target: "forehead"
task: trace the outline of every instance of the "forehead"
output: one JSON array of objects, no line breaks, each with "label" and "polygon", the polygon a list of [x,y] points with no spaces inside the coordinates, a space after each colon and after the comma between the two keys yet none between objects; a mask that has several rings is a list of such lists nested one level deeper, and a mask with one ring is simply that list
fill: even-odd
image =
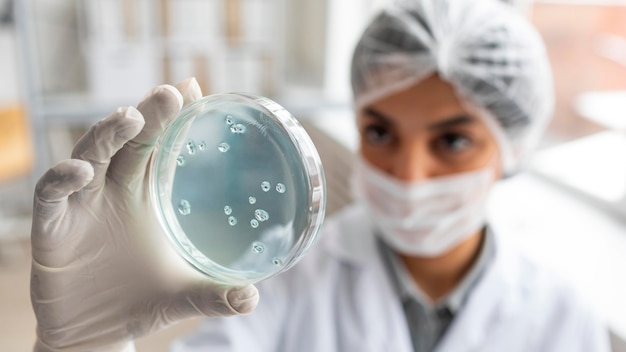
[{"label": "forehead", "polygon": [[359,115],[365,116],[372,115],[370,112],[374,112],[391,120],[390,122],[398,124],[408,124],[416,126],[428,125],[452,118],[456,118],[464,116],[475,120],[474,114],[469,111],[458,97],[452,85],[435,75],[433,75],[410,87],[380,99],[364,107]]}]

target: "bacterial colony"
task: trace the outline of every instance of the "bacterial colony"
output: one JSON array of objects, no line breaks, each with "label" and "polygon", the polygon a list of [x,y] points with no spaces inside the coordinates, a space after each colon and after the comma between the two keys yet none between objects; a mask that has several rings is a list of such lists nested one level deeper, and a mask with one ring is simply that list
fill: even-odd
[{"label": "bacterial colony", "polygon": [[[265,209],[257,208],[252,215],[252,217],[249,221],[249,226],[254,229],[258,228],[265,222],[269,220],[270,215]],[[194,155],[207,149],[207,145],[205,141],[196,142],[190,138],[186,143],[187,151],[189,155]],[[230,132],[234,134],[244,134],[246,131],[246,126],[239,123],[235,123],[235,118],[228,114],[225,118],[225,122],[230,128]],[[223,208],[227,223],[231,226],[237,226],[239,222],[237,218],[233,214],[233,208],[226,204]],[[192,207],[189,200],[181,199],[178,204],[177,209],[179,213],[184,216],[189,216],[192,212]],[[265,251],[265,245],[259,241],[254,241],[251,246],[251,250],[255,253],[260,254]],[[217,150],[222,153],[226,153],[230,150],[230,146],[227,142],[222,142],[217,145]],[[272,186],[270,182],[266,181],[262,181],[259,186],[263,192],[268,192],[272,191]],[[287,191],[286,186],[282,183],[277,183],[274,188],[275,192],[282,194]],[[179,167],[185,166],[186,160],[182,154],[177,157],[176,162]],[[273,264],[278,266],[282,265],[282,261],[278,258],[272,258]],[[252,205],[256,203],[256,197],[249,195],[248,202]]]}]

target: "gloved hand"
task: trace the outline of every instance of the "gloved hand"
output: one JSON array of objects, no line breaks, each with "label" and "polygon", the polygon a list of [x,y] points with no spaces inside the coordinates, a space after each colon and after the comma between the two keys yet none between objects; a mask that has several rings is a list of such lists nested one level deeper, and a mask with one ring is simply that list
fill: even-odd
[{"label": "gloved hand", "polygon": [[201,91],[194,78],[175,86],[159,86],[150,91],[137,107],[120,108],[90,128],[74,147],[71,160],[62,161],[45,173],[36,186],[33,212],[32,245],[31,300],[38,323],[35,351],[122,351],[130,349],[132,340],[184,319],[199,316],[224,316],[250,313],[258,303],[258,292],[254,286],[233,288],[211,282],[185,262],[174,250],[162,230],[149,200],[148,173],[152,152],[163,129],[178,113],[182,105],[201,97]]}]

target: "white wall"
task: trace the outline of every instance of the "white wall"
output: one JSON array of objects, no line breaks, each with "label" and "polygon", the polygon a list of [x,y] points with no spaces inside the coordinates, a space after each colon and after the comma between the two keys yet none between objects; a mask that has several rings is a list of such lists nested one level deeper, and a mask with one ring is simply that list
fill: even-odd
[{"label": "white wall", "polygon": [[0,27],[0,108],[9,104],[15,103],[20,100],[20,92],[18,88],[18,71],[16,59],[16,50],[14,32],[11,28],[5,27]]},{"label": "white wall", "polygon": [[350,72],[352,52],[364,28],[370,19],[373,12],[373,1],[356,0],[328,1],[328,14],[326,38],[325,87],[325,98],[329,101],[336,103],[347,103],[351,102]]}]

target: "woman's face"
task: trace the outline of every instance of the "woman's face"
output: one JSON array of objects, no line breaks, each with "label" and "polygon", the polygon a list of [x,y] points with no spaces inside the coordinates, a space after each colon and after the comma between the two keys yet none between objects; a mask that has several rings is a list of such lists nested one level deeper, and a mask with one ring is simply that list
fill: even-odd
[{"label": "woman's face", "polygon": [[358,115],[358,123],[361,145],[360,153],[369,163],[391,176],[404,181],[417,181],[490,167],[494,170],[494,179],[500,178],[501,174],[498,146],[495,138],[483,120],[469,112],[463,107],[450,84],[434,75],[407,89],[379,100],[363,108]]}]

